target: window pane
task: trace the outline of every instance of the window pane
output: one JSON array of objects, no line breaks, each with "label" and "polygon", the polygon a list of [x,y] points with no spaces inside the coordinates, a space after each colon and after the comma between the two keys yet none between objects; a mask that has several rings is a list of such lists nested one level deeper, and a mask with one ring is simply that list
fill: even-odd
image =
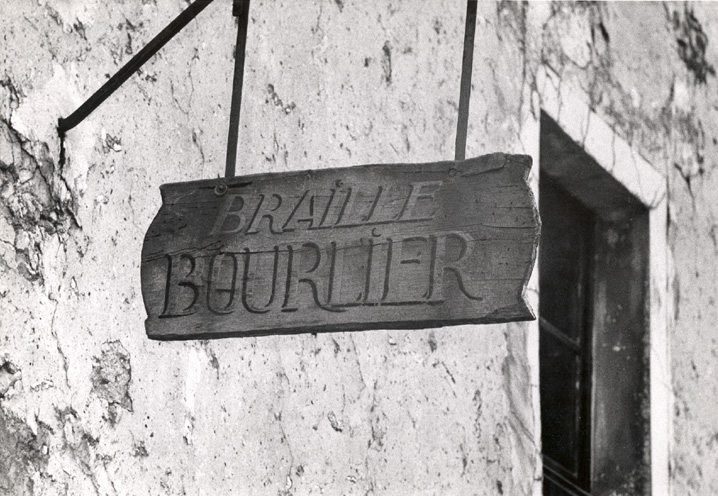
[{"label": "window pane", "polygon": [[[540,179],[540,210],[542,221],[542,233],[539,264],[540,284],[540,382],[543,448],[545,467],[567,487],[590,488],[590,438],[591,348],[588,318],[590,314],[590,301],[588,287],[595,219],[592,213],[551,181],[549,177],[542,175]],[[549,491],[547,493],[562,494],[563,489],[554,488]],[[576,494],[574,490],[564,494]]]},{"label": "window pane", "polygon": [[[543,452],[577,478],[579,466],[579,436],[580,392],[577,386],[581,380],[581,362],[579,354],[569,348],[542,327],[540,339],[541,358],[541,399],[550,404],[542,409],[542,430]],[[542,380],[548,376],[550,380]]]},{"label": "window pane", "polygon": [[542,221],[540,256],[540,311],[542,316],[560,329],[573,340],[580,340],[584,326],[585,274],[587,258],[586,253],[590,246],[590,237],[592,233],[593,215],[577,201],[557,187],[548,177],[541,176],[540,209]]}]

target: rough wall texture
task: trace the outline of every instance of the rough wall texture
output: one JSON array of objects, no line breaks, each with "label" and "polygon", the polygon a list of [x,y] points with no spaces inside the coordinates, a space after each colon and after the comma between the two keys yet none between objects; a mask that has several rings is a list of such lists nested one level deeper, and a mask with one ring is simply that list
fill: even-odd
[{"label": "rough wall texture", "polygon": [[[179,0],[110,3],[11,0],[3,5],[0,27],[0,290],[0,491],[12,494],[183,494],[235,492],[265,494],[528,494],[537,488],[539,435],[534,368],[536,336],[529,325],[517,325],[163,343],[145,339],[139,280],[139,256],[143,234],[160,205],[160,183],[213,177],[223,173],[235,30],[229,1],[217,0],[67,138],[67,162],[60,164],[56,118],[67,115],[187,5]],[[675,408],[671,475],[675,494],[718,494],[718,424],[710,398],[716,397],[718,229],[717,7],[712,4],[592,4],[479,2],[468,156],[493,151],[537,153],[540,98],[534,83],[540,67],[556,72],[566,84],[582,89],[595,110],[667,177],[670,199],[669,244],[674,266],[670,285],[675,304],[670,327]],[[464,21],[464,2],[256,1],[252,2],[238,162],[239,171],[253,172],[452,158]]]},{"label": "rough wall texture", "polygon": [[[230,494],[416,494],[423,493],[530,494],[538,472],[535,373],[527,359],[534,334],[524,325],[472,327],[415,331],[286,336],[201,342],[151,343],[143,334],[144,311],[139,290],[139,256],[142,238],[160,203],[160,183],[212,177],[223,172],[235,29],[229,1],[216,1],[87,120],[67,135],[67,163],[61,164],[55,126],[187,4],[178,1],[99,4],[58,0],[36,3],[17,0],[3,7],[0,86],[0,172],[3,203],[0,218],[2,361],[0,365],[0,492],[50,494]],[[383,162],[424,161],[453,158],[465,6],[458,2],[411,2],[252,1],[238,167],[243,172],[275,171]],[[474,99],[490,119],[470,134],[470,153],[524,150],[514,126],[496,126],[505,110],[514,114],[522,92],[520,52],[513,36],[498,38],[504,22],[492,4],[482,11],[483,38],[510,55]],[[484,74],[494,62],[487,52],[477,64],[476,74]],[[493,95],[501,87],[501,108]]]}]

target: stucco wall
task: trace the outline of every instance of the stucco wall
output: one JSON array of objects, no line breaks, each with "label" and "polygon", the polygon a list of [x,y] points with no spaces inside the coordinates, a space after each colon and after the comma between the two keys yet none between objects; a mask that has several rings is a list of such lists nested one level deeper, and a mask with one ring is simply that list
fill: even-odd
[{"label": "stucco wall", "polygon": [[[217,0],[102,106],[67,136],[67,163],[60,165],[56,118],[66,116],[187,5],[179,1],[109,3],[11,0],[3,5],[0,26],[0,484],[0,492],[50,494],[232,493],[287,494],[528,494],[539,487],[535,327],[528,324],[162,343],[145,338],[139,280],[139,255],[144,232],[160,205],[159,184],[223,175],[235,31],[229,0]],[[540,70],[552,70],[667,178],[669,200],[669,267],[671,375],[675,398],[670,472],[674,495],[718,493],[718,421],[715,416],[718,297],[718,117],[717,79],[718,7],[712,4],[645,4],[479,3],[467,157],[493,151],[530,153],[537,159],[541,95],[535,81]],[[368,2],[363,1],[252,2],[238,158],[239,173],[453,158],[464,21],[464,2],[434,1]]]},{"label": "stucco wall", "polygon": [[[139,278],[139,255],[144,232],[160,205],[159,184],[223,174],[235,34],[230,1],[216,1],[87,120],[67,135],[67,162],[61,167],[55,126],[186,5],[182,2],[129,2],[124,4],[57,1],[39,3],[16,0],[3,7],[0,144],[3,204],[0,217],[2,351],[0,433],[0,492],[50,494],[187,494],[438,494],[442,493],[529,494],[537,485],[536,333],[526,325],[460,327],[434,330],[324,334],[187,342],[152,342],[145,337]],[[252,2],[238,162],[239,173],[453,158],[465,8],[460,2]],[[536,133],[525,145],[519,132],[524,119],[537,130],[534,116],[518,114],[523,85],[519,46],[498,10],[483,5],[479,41],[502,55],[501,61],[482,49],[474,66],[481,92],[474,95],[468,155],[496,151],[536,151]]]}]

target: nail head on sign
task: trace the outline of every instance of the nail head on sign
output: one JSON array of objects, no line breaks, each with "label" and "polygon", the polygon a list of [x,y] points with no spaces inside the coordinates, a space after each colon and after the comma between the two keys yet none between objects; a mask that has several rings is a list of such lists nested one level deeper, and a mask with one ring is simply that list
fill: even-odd
[{"label": "nail head on sign", "polygon": [[224,183],[220,183],[215,186],[214,191],[215,195],[218,196],[223,196],[227,191],[228,190],[228,186]]}]

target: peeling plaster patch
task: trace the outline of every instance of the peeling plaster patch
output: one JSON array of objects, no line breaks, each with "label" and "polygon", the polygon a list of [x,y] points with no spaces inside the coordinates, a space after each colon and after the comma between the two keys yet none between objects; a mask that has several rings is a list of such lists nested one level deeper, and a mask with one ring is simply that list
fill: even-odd
[{"label": "peeling plaster patch", "polygon": [[[58,235],[62,243],[66,241],[69,230],[79,226],[75,214],[77,206],[70,189],[56,167],[46,143],[37,141],[31,141],[14,128],[8,117],[0,116],[0,200],[9,216],[4,222],[12,226],[15,234],[14,245],[18,270],[27,280],[44,282],[42,258],[43,244],[47,236]],[[5,82],[2,87],[15,89],[10,82]]]},{"label": "peeling plaster patch", "polygon": [[[81,3],[74,0],[53,0],[49,1],[37,2],[45,5],[45,7],[48,11],[50,16],[63,25],[63,29],[68,33],[77,24],[83,25],[92,24],[96,16],[95,12],[100,2],[96,0],[83,0]],[[82,30],[84,33],[84,26]]]},{"label": "peeling plaster patch", "polygon": [[702,122],[691,112],[677,111],[672,121],[673,130],[681,138],[682,142],[676,149],[674,153],[674,167],[686,183],[691,197],[695,196],[692,184],[692,179],[704,176],[707,171],[716,167],[713,161],[706,162],[706,140]]},{"label": "peeling plaster patch", "polygon": [[684,5],[684,16],[682,21],[679,12],[673,12],[672,20],[673,28],[677,32],[678,55],[695,78],[697,84],[706,84],[708,75],[716,76],[715,67],[706,60],[706,51],[709,40],[703,29],[701,24],[695,16],[693,11],[688,5]]},{"label": "peeling plaster patch", "polygon": [[264,103],[272,102],[276,106],[283,110],[285,114],[290,114],[296,107],[296,103],[292,102],[288,104],[285,104],[276,92],[273,84],[268,84],[267,87],[268,96]]},{"label": "peeling plaster patch", "polygon": [[[40,140],[53,151],[60,151],[61,145],[57,130],[57,118],[62,115],[67,115],[73,110],[80,106],[87,96],[73,82],[72,72],[59,62],[51,65],[52,77],[40,87],[31,87],[26,90],[27,94],[19,86],[17,89],[23,97],[20,103],[6,122],[11,123],[14,130],[28,140],[34,142]],[[72,193],[76,196],[84,190],[89,164],[85,161],[86,154],[94,145],[94,133],[81,126],[67,136],[64,142],[65,156],[72,159],[64,162],[60,156],[58,172],[64,182],[72,186]]]},{"label": "peeling plaster patch", "polygon": [[13,386],[15,382],[21,378],[21,374],[19,370],[8,358],[0,356],[0,399],[4,398],[9,389]]},{"label": "peeling plaster patch", "polygon": [[329,412],[327,416],[328,419],[332,428],[337,432],[341,432],[343,431],[343,427],[342,425],[333,412]]},{"label": "peeling plaster patch", "polygon": [[33,433],[30,427],[20,419],[0,408],[0,494],[34,494],[33,488],[34,486],[33,477],[38,471],[42,471],[47,468],[49,457],[49,438],[52,430],[46,425],[38,421],[37,433]]},{"label": "peeling plaster patch", "polygon": [[132,451],[133,456],[140,458],[145,458],[149,456],[149,454],[146,447],[144,442],[142,441],[138,441],[133,444],[133,453]]},{"label": "peeling plaster patch", "polygon": [[119,406],[130,412],[134,411],[129,393],[129,385],[131,381],[131,372],[130,357],[127,351],[118,340],[103,344],[101,357],[95,359],[91,380],[93,385],[92,390],[101,398],[107,401],[109,420],[114,425],[119,419]]},{"label": "peeling plaster patch", "polygon": [[116,137],[109,134],[103,129],[101,132],[101,139],[103,152],[107,154],[110,151],[118,152],[122,151],[122,143],[121,138]]}]

